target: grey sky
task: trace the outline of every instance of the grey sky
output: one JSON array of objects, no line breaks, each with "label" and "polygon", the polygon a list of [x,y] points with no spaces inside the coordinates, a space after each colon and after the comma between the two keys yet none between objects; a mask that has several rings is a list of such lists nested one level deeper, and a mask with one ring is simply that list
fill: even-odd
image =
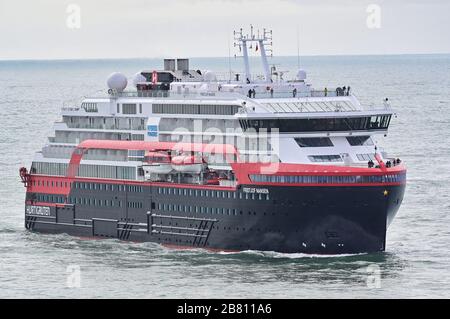
[{"label": "grey sky", "polygon": [[[241,27],[248,28],[249,24],[274,30],[274,55],[297,55],[297,27],[300,31],[300,51],[302,55],[420,53],[450,53],[450,20],[448,16],[450,9],[450,0],[421,1],[417,0],[238,0],[130,0],[126,1],[108,0],[0,0],[0,59],[106,58],[186,56],[228,56],[228,42],[232,37],[232,30]],[[69,4],[77,4],[81,9],[81,29],[71,29],[66,26],[67,15],[66,10]],[[369,4],[378,4],[381,8],[381,29],[369,29],[366,24],[368,14],[366,10]]]}]

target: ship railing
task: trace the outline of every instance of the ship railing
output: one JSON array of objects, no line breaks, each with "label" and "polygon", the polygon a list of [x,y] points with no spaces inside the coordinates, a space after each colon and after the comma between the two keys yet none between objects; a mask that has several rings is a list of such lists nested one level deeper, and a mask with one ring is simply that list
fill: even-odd
[{"label": "ship railing", "polygon": [[215,101],[232,100],[253,101],[258,102],[259,99],[264,99],[297,98],[333,98],[333,100],[341,98],[345,100],[349,99],[356,108],[355,110],[392,110],[391,106],[389,102],[384,100],[382,104],[372,105],[374,104],[366,104],[363,108],[352,91],[348,94],[341,94],[331,90],[311,90],[294,92],[294,90],[274,91],[267,90],[263,92],[256,92],[254,98],[250,98],[245,92],[234,91],[234,92],[216,91],[188,92],[190,91],[178,92],[167,90],[155,90],[153,91],[135,91],[113,92],[109,95],[113,98],[126,97],[135,97],[168,98],[178,100],[207,100],[211,102]]},{"label": "ship railing", "polygon": [[384,110],[385,111],[392,111],[393,109],[391,105],[388,101],[384,101],[380,104],[376,103],[378,104],[371,103],[365,104],[364,108],[365,110],[374,111]]},{"label": "ship railing", "polygon": [[293,89],[291,90],[282,90],[284,91],[274,90],[272,93],[270,89],[263,92],[258,92],[255,94],[255,98],[258,99],[282,98],[304,98],[325,97],[323,98],[330,97],[335,97],[340,96],[333,92],[329,92],[322,90],[316,90],[300,91],[298,92]]},{"label": "ship railing", "polygon": [[[214,91],[179,92],[168,90],[150,90],[148,91],[133,91],[113,92],[109,94],[112,98],[125,97],[139,97],[183,99],[194,98],[202,98],[209,99],[213,98],[228,99],[232,99],[238,97],[242,98],[243,96],[248,97],[248,92],[238,91],[224,91],[220,92]],[[346,95],[337,93],[335,91],[319,90],[295,91],[294,89],[290,90],[276,90],[272,91],[268,89],[263,92],[256,92],[255,97],[256,99],[267,98],[296,98],[319,97],[340,97],[353,96],[353,94]]]},{"label": "ship railing", "polygon": [[113,125],[101,124],[97,125],[81,124],[62,122],[55,122],[58,123],[66,124],[68,128],[83,129],[91,129],[112,130],[145,130],[146,126],[139,125],[131,126],[120,126],[112,124]]},{"label": "ship railing", "polygon": [[226,100],[245,99],[245,96],[237,92],[214,92],[210,91],[200,92],[177,92],[166,90],[155,90],[151,91],[134,91],[114,92],[109,95],[114,98],[123,97],[142,97],[165,98],[185,100],[189,99],[212,100]]},{"label": "ship railing", "polygon": [[[197,98],[206,99],[212,99],[216,98],[225,99],[231,99],[249,97],[245,94],[237,91],[232,92],[228,91],[218,92],[213,91],[195,92],[178,92],[167,90],[154,90],[150,91],[135,91],[113,92],[109,95],[114,98],[123,97],[141,97],[181,99],[199,99]],[[324,90],[315,90],[300,92],[294,92],[294,90],[287,90],[270,92],[270,90],[263,92],[257,92],[255,96],[256,99],[265,98],[287,98],[318,97],[334,97],[341,96],[336,94],[336,92],[328,92]]]}]

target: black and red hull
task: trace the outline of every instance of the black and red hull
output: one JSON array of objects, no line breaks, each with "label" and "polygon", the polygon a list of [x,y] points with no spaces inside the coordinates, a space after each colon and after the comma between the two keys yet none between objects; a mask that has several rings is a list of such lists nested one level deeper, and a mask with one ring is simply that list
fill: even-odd
[{"label": "black and red hull", "polygon": [[386,233],[389,222],[393,219],[401,204],[405,189],[405,183],[396,183],[349,185],[267,185],[243,184],[233,187],[161,183],[127,182],[77,178],[31,176],[28,183],[25,214],[25,225],[28,230],[46,233],[63,233],[85,237],[112,238],[134,241],[155,242],[170,246],[193,247],[227,251],[255,250],[291,253],[335,254],[385,251],[386,245]]}]

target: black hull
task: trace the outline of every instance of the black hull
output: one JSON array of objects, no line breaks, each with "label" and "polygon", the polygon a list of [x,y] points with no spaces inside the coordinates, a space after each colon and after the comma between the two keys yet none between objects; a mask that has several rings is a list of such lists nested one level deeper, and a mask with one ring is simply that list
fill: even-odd
[{"label": "black hull", "polygon": [[[192,196],[196,192],[191,188],[176,188],[176,194],[163,194],[161,189],[170,187],[144,186],[137,190],[125,187],[121,190],[100,190],[72,188],[70,196],[76,199],[73,204],[49,205],[50,209],[44,214],[28,207],[47,204],[35,200],[40,194],[28,193],[25,220],[26,229],[44,233],[65,233],[76,236],[120,239],[141,242],[155,242],[171,246],[192,247],[229,251],[254,250],[290,253],[329,254],[362,253],[384,251],[386,247],[385,240],[388,223],[393,219],[401,204],[406,185],[392,186],[320,186],[314,187],[270,186],[266,187],[242,186],[236,191],[217,191],[214,196]],[[269,196],[258,193],[261,189],[268,192]],[[97,205],[91,205],[95,198]],[[81,198],[81,204],[75,201]]]}]

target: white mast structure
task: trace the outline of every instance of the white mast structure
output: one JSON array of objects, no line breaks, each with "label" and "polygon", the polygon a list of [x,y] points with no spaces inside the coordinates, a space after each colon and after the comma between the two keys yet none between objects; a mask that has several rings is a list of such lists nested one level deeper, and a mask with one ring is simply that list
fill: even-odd
[{"label": "white mast structure", "polygon": [[270,56],[273,57],[272,40],[272,30],[267,30],[264,28],[261,35],[258,29],[257,35],[255,35],[253,29],[253,25],[251,25],[251,29],[250,34],[244,34],[242,28],[238,31],[234,31],[234,47],[238,46],[241,51],[242,48],[242,56],[244,60],[245,72],[245,81],[248,83],[252,82],[249,60],[248,51],[249,43],[252,47],[252,44],[256,42],[260,51],[264,73],[264,80],[269,83],[272,82],[271,73],[268,62],[267,57],[267,53],[270,53]]}]

